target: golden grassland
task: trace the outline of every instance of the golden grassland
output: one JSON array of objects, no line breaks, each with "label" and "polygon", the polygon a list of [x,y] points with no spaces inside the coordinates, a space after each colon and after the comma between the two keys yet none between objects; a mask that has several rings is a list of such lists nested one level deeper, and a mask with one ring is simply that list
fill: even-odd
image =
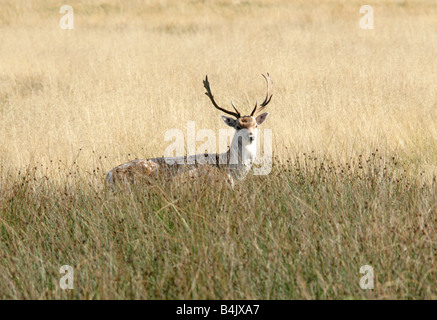
[{"label": "golden grassland", "polygon": [[[74,30],[62,30],[59,25],[61,1],[2,1],[0,13],[0,264],[0,298],[149,299],[214,299],[391,298],[436,299],[437,274],[437,183],[437,4],[432,1],[371,1],[375,14],[375,30],[363,30],[359,28],[360,1],[69,1],[74,9]],[[261,73],[269,72],[274,82],[274,96],[268,108],[270,115],[263,127],[273,130],[274,169],[269,176],[252,176],[234,189],[204,180],[181,189],[167,181],[108,194],[103,187],[104,172],[131,159],[161,156],[166,146],[164,135],[168,129],[186,129],[187,121],[196,121],[196,128],[218,130],[226,127],[204,93],[202,79],[208,73],[214,95],[220,104],[229,107],[231,98],[246,114],[266,95]],[[63,291],[59,288],[60,266],[66,264],[75,267],[75,290]],[[360,266],[370,264],[375,269],[375,290],[360,290]]]}]

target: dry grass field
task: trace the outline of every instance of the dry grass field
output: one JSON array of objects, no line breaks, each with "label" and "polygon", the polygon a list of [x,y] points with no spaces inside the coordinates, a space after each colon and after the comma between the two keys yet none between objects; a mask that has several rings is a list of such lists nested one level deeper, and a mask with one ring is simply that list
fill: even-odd
[{"label": "dry grass field", "polygon": [[[235,0],[205,1],[52,1],[0,0],[0,299],[437,299],[437,1],[381,1],[241,1]],[[171,128],[186,130],[187,121],[196,121],[196,128],[218,130],[226,127],[204,93],[202,81],[208,73],[216,99],[227,108],[231,99],[247,114],[265,96],[265,84],[260,74],[269,72],[274,82],[274,96],[268,108],[270,116],[261,129],[273,129],[274,167],[268,176],[251,176],[233,189],[203,180],[181,188],[167,181],[110,192],[104,191],[104,172],[130,159],[162,156],[165,148],[164,133]],[[74,290],[60,290],[60,266],[71,265],[75,271]],[[376,277],[373,291],[360,289],[361,265],[372,265]],[[74,30],[62,30],[59,25],[61,5],[70,4],[74,10]],[[360,7],[366,3],[374,8],[374,30],[360,29]]]}]

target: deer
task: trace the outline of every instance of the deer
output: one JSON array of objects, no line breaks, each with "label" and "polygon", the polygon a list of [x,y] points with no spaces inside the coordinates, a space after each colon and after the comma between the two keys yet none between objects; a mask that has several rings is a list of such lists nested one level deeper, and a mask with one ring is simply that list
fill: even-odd
[{"label": "deer", "polygon": [[265,99],[259,106],[257,100],[251,114],[242,116],[237,109],[233,101],[231,101],[231,105],[234,111],[230,111],[219,106],[215,100],[211,90],[207,74],[203,83],[206,93],[214,107],[219,110],[230,116],[222,115],[222,119],[227,126],[236,129],[228,150],[223,153],[208,153],[175,157],[162,157],[146,159],[136,159],[118,166],[109,171],[106,176],[106,186],[113,188],[117,182],[136,183],[143,179],[157,178],[162,176],[183,179],[187,177],[194,179],[202,174],[209,174],[217,176],[223,176],[230,184],[234,188],[235,182],[240,182],[244,180],[250,171],[255,160],[257,149],[257,134],[258,126],[265,122],[269,114],[268,112],[263,112],[266,107],[270,102],[273,96],[272,92],[273,82],[271,81],[269,73],[266,75],[262,74],[267,84],[267,93]]}]

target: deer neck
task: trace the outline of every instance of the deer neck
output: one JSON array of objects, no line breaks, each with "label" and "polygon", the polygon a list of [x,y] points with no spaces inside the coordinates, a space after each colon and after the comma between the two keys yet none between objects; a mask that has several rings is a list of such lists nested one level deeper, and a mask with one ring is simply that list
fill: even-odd
[{"label": "deer neck", "polygon": [[227,153],[229,167],[233,175],[239,180],[244,179],[250,170],[254,161],[256,154],[256,139],[250,143],[246,141],[240,136],[240,137],[236,134],[233,139],[230,147]]}]

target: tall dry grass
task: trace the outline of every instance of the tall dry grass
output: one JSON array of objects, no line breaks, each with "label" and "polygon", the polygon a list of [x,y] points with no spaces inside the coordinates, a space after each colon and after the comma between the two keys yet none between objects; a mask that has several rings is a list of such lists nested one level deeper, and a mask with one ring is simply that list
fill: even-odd
[{"label": "tall dry grass", "polygon": [[[70,31],[59,29],[61,1],[2,1],[0,15],[0,231],[0,294],[5,298],[436,298],[436,215],[437,79],[437,4],[429,1],[373,1],[375,30],[360,30],[360,1],[128,1],[108,1],[71,1],[75,14],[75,29]],[[267,177],[251,177],[234,191],[209,184],[178,190],[169,183],[113,194],[103,193],[102,182],[105,171],[126,160],[163,155],[165,131],[174,128],[185,130],[187,121],[196,120],[196,128],[223,129],[219,114],[203,94],[202,79],[208,73],[216,98],[223,105],[233,101],[247,113],[265,94],[261,73],[269,72],[274,80],[274,96],[269,106],[270,116],[263,128],[274,129],[275,170]],[[59,290],[59,266],[71,263],[76,269],[76,288],[72,293]],[[360,265],[373,264],[378,279],[374,292],[359,289]]]}]

